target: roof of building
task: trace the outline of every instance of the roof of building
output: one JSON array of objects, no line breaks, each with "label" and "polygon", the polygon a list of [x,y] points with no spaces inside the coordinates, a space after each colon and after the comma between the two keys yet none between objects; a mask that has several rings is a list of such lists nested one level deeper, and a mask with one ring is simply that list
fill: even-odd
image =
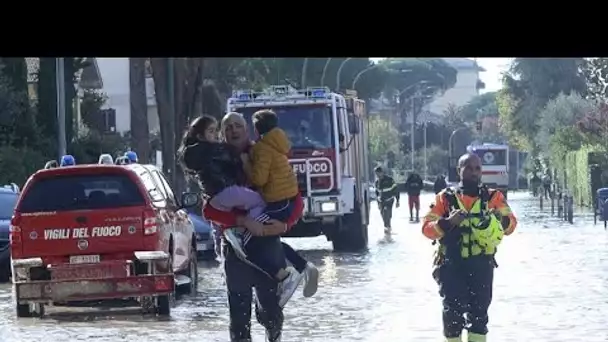
[{"label": "roof of building", "polygon": [[458,70],[478,70],[476,71],[482,72],[486,71],[483,67],[479,66],[476,61],[468,58],[443,58],[444,62],[445,61]]}]

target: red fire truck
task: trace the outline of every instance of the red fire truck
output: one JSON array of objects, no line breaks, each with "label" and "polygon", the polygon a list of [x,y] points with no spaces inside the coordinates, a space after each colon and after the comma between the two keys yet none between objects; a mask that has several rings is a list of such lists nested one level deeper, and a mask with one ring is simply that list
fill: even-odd
[{"label": "red fire truck", "polygon": [[228,101],[227,110],[241,113],[250,124],[253,113],[261,109],[271,109],[276,112],[279,118],[279,126],[286,132],[292,143],[290,161],[297,176],[301,191],[305,199],[305,209],[304,218],[286,235],[293,237],[311,237],[323,234],[331,241],[335,250],[358,250],[368,247],[369,196],[366,183],[369,178],[367,136],[365,121],[365,102],[355,97],[333,93],[326,87],[311,87],[301,90],[297,90],[289,86],[273,86],[262,92],[247,90],[236,91]]}]

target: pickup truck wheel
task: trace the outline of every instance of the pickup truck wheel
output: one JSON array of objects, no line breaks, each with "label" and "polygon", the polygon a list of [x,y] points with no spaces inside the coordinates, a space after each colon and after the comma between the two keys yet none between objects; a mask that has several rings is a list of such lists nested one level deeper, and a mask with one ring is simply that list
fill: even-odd
[{"label": "pickup truck wheel", "polygon": [[22,318],[40,317],[44,316],[45,312],[45,308],[44,304],[34,304],[33,307],[34,310],[32,310],[32,305],[28,304],[16,304],[16,309],[17,317]]},{"label": "pickup truck wheel", "polygon": [[18,304],[17,302],[16,307],[16,311],[17,317],[22,318],[28,318],[33,317],[31,309],[29,304]]},{"label": "pickup truck wheel", "polygon": [[[172,293],[165,295],[161,295],[157,296],[156,301],[156,311],[159,316],[170,316],[172,306],[174,302],[175,296],[175,285]],[[172,255],[170,254],[168,262],[168,269],[172,271]]]},{"label": "pickup truck wheel", "polygon": [[332,238],[333,249],[336,251],[357,252],[366,249],[368,245],[368,225],[363,223],[360,204],[356,204],[353,213],[344,215],[341,229],[336,232]]},{"label": "pickup truck wheel", "polygon": [[10,280],[11,274],[10,251],[8,244],[1,252],[0,250],[0,282],[6,282]]},{"label": "pickup truck wheel", "polygon": [[168,295],[162,295],[157,297],[157,312],[159,316],[170,316],[171,311],[172,301],[171,297],[174,295],[170,294]]}]

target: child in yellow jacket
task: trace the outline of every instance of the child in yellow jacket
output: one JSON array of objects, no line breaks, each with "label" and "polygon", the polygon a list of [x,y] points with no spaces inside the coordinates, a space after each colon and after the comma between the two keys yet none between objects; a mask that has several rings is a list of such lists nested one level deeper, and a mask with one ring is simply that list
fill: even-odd
[{"label": "child in yellow jacket", "polygon": [[[291,144],[285,132],[278,125],[278,117],[272,110],[259,110],[252,117],[253,125],[260,138],[252,147],[249,154],[242,155],[244,170],[250,183],[260,192],[266,203],[266,207],[264,211],[270,219],[287,222],[297,208],[296,202],[300,194],[297,179],[289,162],[288,155],[291,148]],[[246,231],[242,241],[249,258],[264,270],[268,269],[273,270],[273,264],[277,262],[265,250],[264,244],[270,239],[280,239],[279,236],[271,236],[255,237]],[[291,273],[289,279],[280,285],[287,288],[280,292],[287,294],[292,293],[302,280],[302,276],[306,276],[306,285],[304,289],[305,298],[311,296],[316,292],[318,279],[318,271],[314,265],[302,259],[302,265],[294,265],[300,277],[293,277]],[[281,303],[287,302],[288,298],[281,298]],[[297,213],[300,217],[303,213]]]}]

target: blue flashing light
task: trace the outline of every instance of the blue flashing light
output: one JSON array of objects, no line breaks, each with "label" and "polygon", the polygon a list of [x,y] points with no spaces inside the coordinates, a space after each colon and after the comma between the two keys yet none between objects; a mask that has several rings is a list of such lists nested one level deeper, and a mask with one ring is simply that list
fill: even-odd
[{"label": "blue flashing light", "polygon": [[250,94],[246,93],[242,93],[237,96],[237,100],[240,101],[249,101],[251,97],[250,98]]},{"label": "blue flashing light", "polygon": [[321,98],[326,96],[326,92],[324,88],[323,90],[322,88],[320,89],[313,89],[311,92],[311,97]]},{"label": "blue flashing light", "polygon": [[131,151],[127,151],[124,156],[128,159],[130,163],[138,163],[138,157],[136,153],[137,152]]},{"label": "blue flashing light", "polygon": [[72,166],[76,164],[75,158],[71,155],[65,155],[61,157],[60,165],[61,167],[70,166]]}]

